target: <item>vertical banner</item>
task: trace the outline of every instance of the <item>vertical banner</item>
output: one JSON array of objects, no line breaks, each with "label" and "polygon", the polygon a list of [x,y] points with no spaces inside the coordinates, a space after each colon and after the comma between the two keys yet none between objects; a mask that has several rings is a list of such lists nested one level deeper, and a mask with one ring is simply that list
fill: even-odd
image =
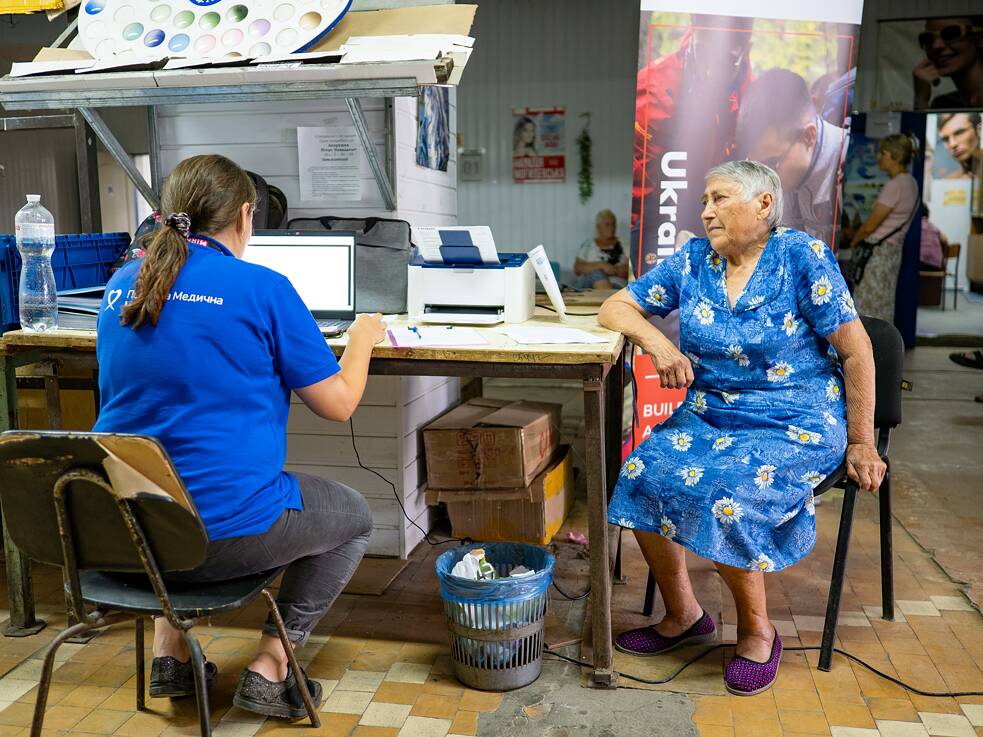
[{"label": "vertical banner", "polygon": [[[842,167],[848,144],[848,120],[863,0],[784,0],[780,3],[763,0],[642,0],[634,133],[631,253],[634,274],[641,275],[671,255],[691,237],[705,237],[701,216],[705,172],[727,160],[749,158],[766,163],[780,174],[785,197],[785,225],[808,232],[835,247]],[[648,356],[637,354],[633,363],[637,390],[633,442],[639,443],[685,399],[685,391],[662,389]],[[678,337],[678,321],[673,317],[652,322],[671,337]]]},{"label": "vertical banner", "polygon": [[565,182],[565,107],[543,108],[513,108],[513,183],[540,182]]}]

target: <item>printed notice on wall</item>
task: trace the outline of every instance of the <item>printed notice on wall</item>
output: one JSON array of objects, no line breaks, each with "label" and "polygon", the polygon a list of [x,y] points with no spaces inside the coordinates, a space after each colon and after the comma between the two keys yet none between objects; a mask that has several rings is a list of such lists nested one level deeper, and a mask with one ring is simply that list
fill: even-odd
[{"label": "printed notice on wall", "polygon": [[303,202],[359,201],[362,197],[362,161],[363,155],[355,127],[297,127],[300,186],[300,195]]}]

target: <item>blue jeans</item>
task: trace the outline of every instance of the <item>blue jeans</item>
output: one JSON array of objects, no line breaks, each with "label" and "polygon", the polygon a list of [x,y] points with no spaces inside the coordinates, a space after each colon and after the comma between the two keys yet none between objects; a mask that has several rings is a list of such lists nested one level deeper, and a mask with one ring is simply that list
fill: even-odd
[{"label": "blue jeans", "polygon": [[[354,573],[365,552],[372,530],[372,519],[368,504],[360,494],[343,484],[304,474],[296,473],[304,506],[303,510],[285,510],[269,530],[263,534],[218,540],[209,543],[206,561],[193,571],[168,573],[166,578],[178,581],[221,581],[252,575],[286,566],[277,597],[277,605],[291,641],[303,645],[316,625],[332,605]],[[278,632],[269,617],[263,628],[263,633],[276,637]]]},{"label": "blue jeans", "polygon": [[595,283],[599,281],[606,280],[610,282],[613,287],[619,287],[624,286],[625,280],[616,276],[608,275],[598,268],[589,273],[576,277],[570,286],[576,289],[592,289]]}]

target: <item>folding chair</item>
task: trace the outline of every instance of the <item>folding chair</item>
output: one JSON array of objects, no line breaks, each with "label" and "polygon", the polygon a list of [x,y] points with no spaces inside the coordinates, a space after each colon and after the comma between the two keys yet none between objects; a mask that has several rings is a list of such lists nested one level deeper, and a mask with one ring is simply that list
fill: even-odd
[{"label": "folding chair", "polygon": [[45,655],[30,737],[40,737],[56,651],[68,639],[127,620],[135,621],[136,709],[145,709],[144,618],[161,615],[182,634],[192,654],[201,736],[211,736],[204,656],[192,629],[194,619],[240,608],[260,595],[264,597],[286,652],[312,725],[319,727],[319,718],[269,587],[282,569],[228,581],[201,583],[165,583],[163,573],[195,569],[206,559],[208,538],[199,514],[165,451],[154,439],[140,436],[90,433],[11,431],[0,434],[0,501],[12,541],[31,559],[62,567],[66,598],[71,617],[70,626],[56,637]]},{"label": "folding chair", "polygon": [[[888,468],[878,493],[879,503],[882,599],[882,617],[887,620],[894,620],[892,517],[891,512],[891,473],[888,453],[891,430],[901,424],[901,390],[907,386],[901,376],[904,354],[903,342],[900,333],[893,325],[877,318],[863,316],[862,321],[872,343],[875,366],[875,409],[874,426],[878,433],[876,450]],[[857,484],[848,478],[845,461],[814,490],[814,496],[819,496],[833,488],[843,488],[845,491],[835,552],[818,669],[829,672],[844,581],[846,562],[858,488]],[[654,576],[649,572],[643,609],[644,616],[652,616],[656,587]]]}]

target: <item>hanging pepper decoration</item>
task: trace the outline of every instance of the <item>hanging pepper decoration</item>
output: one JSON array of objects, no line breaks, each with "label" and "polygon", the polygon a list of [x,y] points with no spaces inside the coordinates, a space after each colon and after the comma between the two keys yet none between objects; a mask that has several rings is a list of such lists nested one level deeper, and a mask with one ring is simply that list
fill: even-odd
[{"label": "hanging pepper decoration", "polygon": [[580,202],[584,204],[590,199],[593,193],[592,160],[592,140],[589,132],[590,112],[581,113],[579,117],[586,119],[582,130],[576,140],[578,148],[580,163],[578,175],[578,189]]}]

